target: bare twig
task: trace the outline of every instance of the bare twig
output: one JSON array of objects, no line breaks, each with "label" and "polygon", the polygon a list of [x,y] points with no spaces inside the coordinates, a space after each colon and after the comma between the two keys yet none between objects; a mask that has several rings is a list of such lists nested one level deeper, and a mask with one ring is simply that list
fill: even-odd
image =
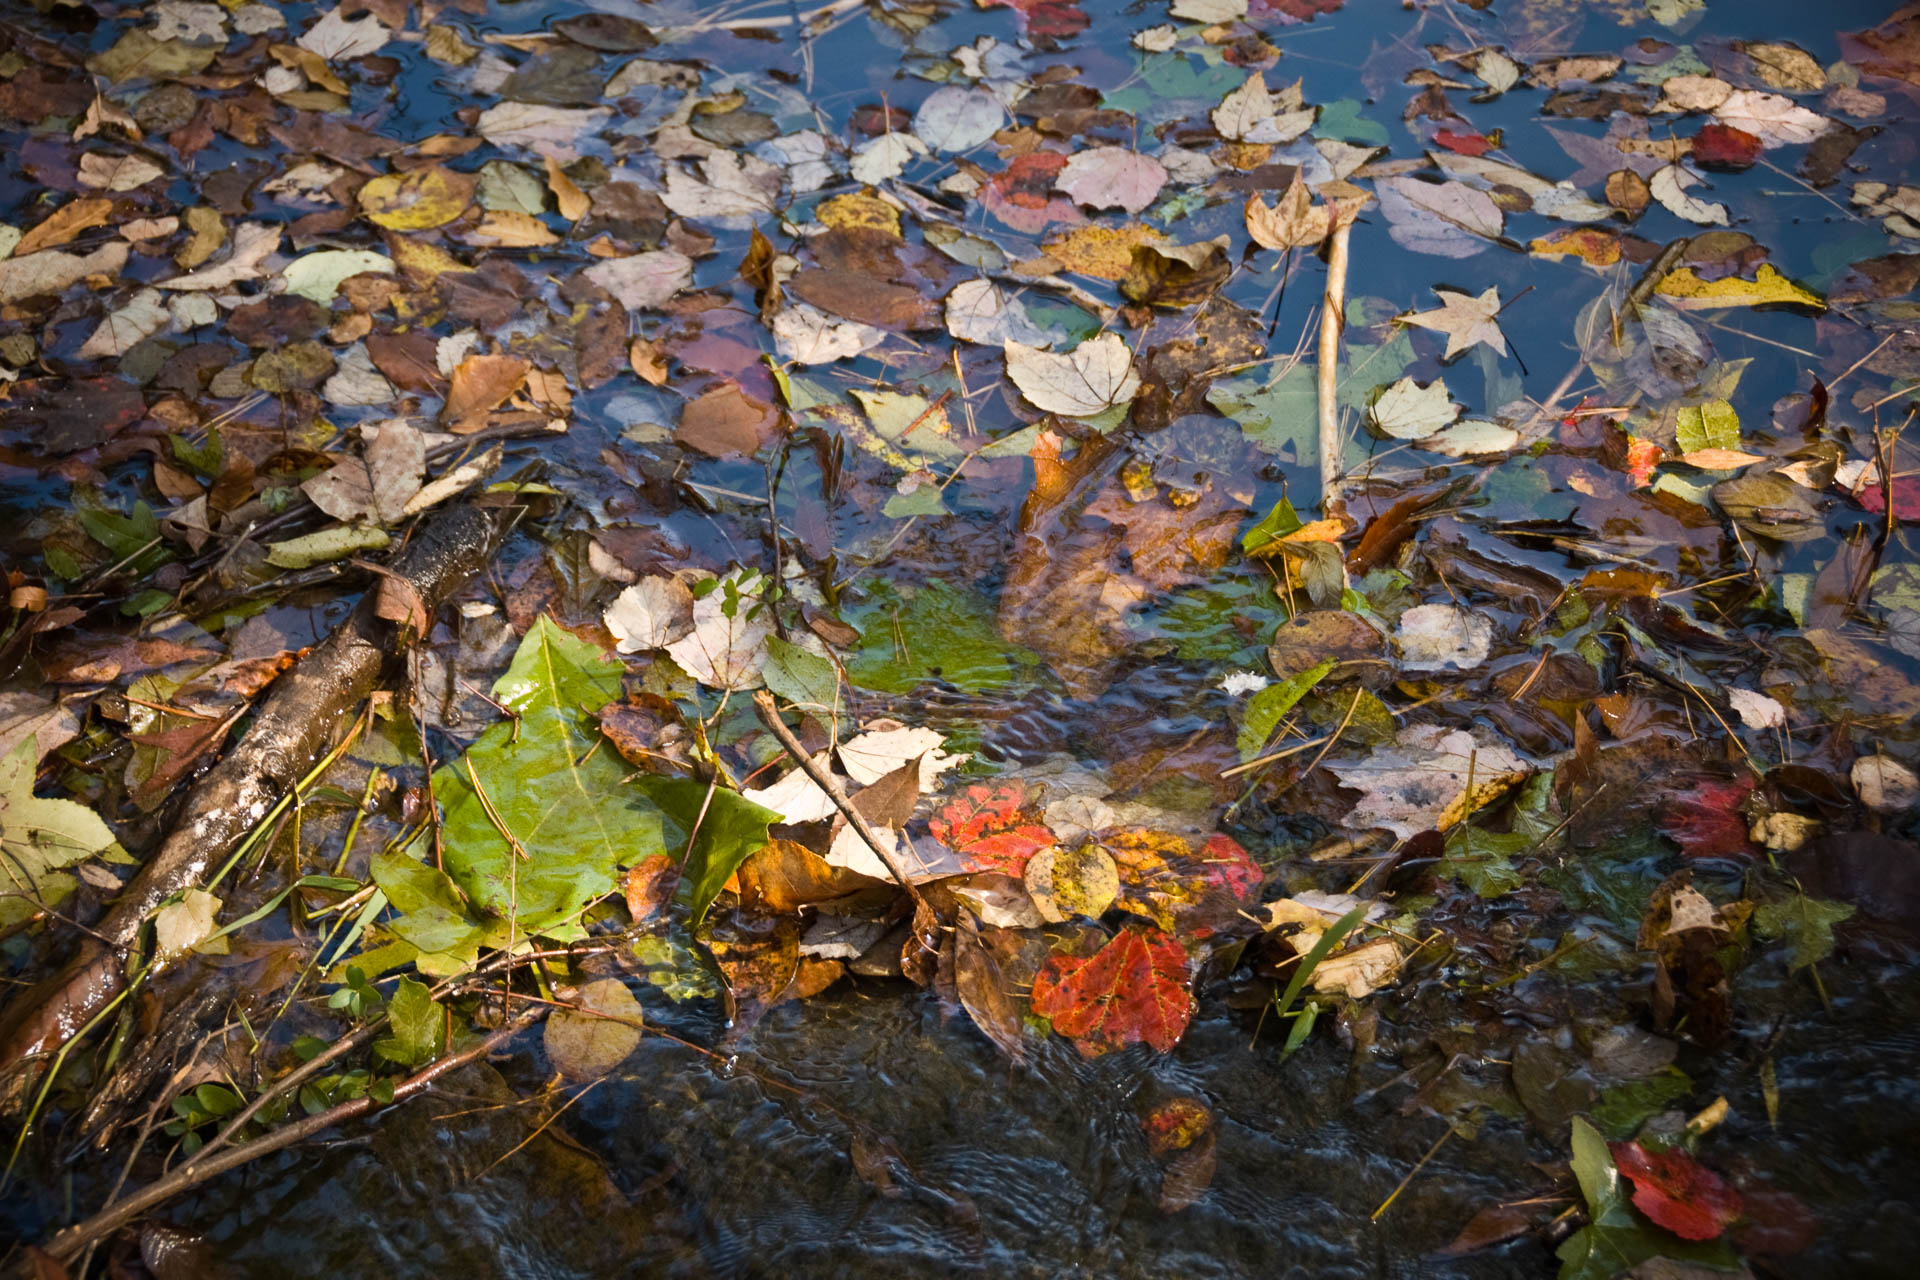
[{"label": "bare twig", "polygon": [[[45,1252],[62,1261],[75,1257],[90,1244],[105,1237],[182,1192],[269,1153],[296,1144],[338,1124],[370,1114],[382,1105],[365,1095],[275,1129],[260,1138],[208,1158],[192,1160],[111,1207],[59,1233],[45,1245]],[[393,1100],[395,1104],[425,1091],[442,1077],[486,1055],[547,1013],[544,1008],[533,1008],[517,1016],[505,1026],[462,1052],[437,1060],[395,1086]]]}]

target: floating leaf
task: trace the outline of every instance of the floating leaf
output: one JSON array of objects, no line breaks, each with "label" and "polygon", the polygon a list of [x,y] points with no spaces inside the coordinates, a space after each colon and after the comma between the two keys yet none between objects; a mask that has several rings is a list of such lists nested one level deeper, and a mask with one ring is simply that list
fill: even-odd
[{"label": "floating leaf", "polygon": [[1445,334],[1448,340],[1442,361],[1450,361],[1476,345],[1484,343],[1502,356],[1507,353],[1506,340],[1498,325],[1497,317],[1502,308],[1496,287],[1489,287],[1476,297],[1462,292],[1438,288],[1433,291],[1442,299],[1443,306],[1437,310],[1401,315],[1401,322]]},{"label": "floating leaf", "polygon": [[960,854],[972,869],[998,871],[1021,878],[1032,855],[1057,843],[1054,833],[1040,820],[1036,796],[1017,780],[990,784],[973,784],[948,800],[929,823],[933,837]]},{"label": "floating leaf", "polygon": [[1097,919],[1113,904],[1121,888],[1114,858],[1097,844],[1087,843],[1071,848],[1057,845],[1039,850],[1025,863],[1024,880],[1028,892],[1043,919],[1050,923],[1061,923],[1077,915]]},{"label": "floating leaf", "polygon": [[1659,1225],[1688,1240],[1707,1240],[1718,1236],[1743,1213],[1741,1195],[1682,1150],[1650,1151],[1636,1142],[1612,1142],[1609,1147],[1617,1168],[1633,1185],[1632,1203]]},{"label": "floating leaf", "polygon": [[1129,348],[1119,334],[1106,333],[1083,342],[1069,354],[1055,354],[1009,340],[1005,345],[1008,375],[1028,401],[1043,411],[1087,419],[1131,401],[1141,385]]},{"label": "floating leaf", "polygon": [[1158,161],[1124,147],[1108,146],[1081,151],[1072,156],[1055,181],[1055,186],[1079,203],[1095,209],[1118,208],[1133,214],[1151,205],[1168,179],[1167,170]]},{"label": "floating leaf", "polygon": [[72,891],[75,882],[62,869],[117,847],[113,833],[94,811],[74,801],[36,797],[32,792],[39,752],[34,739],[24,737],[0,761],[0,848],[4,848],[4,882],[10,893],[0,899],[0,921],[9,926],[30,918],[36,911],[54,905]]},{"label": "floating leaf", "polygon": [[1402,377],[1382,391],[1371,407],[1372,420],[1385,434],[1400,439],[1416,439],[1431,435],[1455,420],[1460,412],[1443,379],[1437,379],[1423,387],[1410,377]]},{"label": "floating leaf", "polygon": [[537,619],[491,692],[514,719],[491,725],[459,760],[436,771],[435,792],[442,806],[446,872],[474,906],[530,933],[563,926],[592,901],[615,890],[615,869],[666,849],[658,810],[626,782],[628,770],[614,752],[600,748],[592,713],[619,698],[623,665],[543,617]]},{"label": "floating leaf", "polygon": [[1762,263],[1751,281],[1732,276],[1705,282],[1690,267],[1682,266],[1664,276],[1655,291],[1681,310],[1716,309],[1739,306],[1758,306],[1777,303],[1823,308],[1826,304],[1819,295],[1783,277],[1771,265]]},{"label": "floating leaf", "polygon": [[1677,411],[1676,426],[1677,445],[1683,454],[1691,454],[1701,450],[1714,449],[1732,450],[1738,447],[1740,440],[1740,427],[1738,415],[1730,403],[1720,398],[1699,405],[1683,406]]},{"label": "floating leaf", "polygon": [[1856,908],[1851,904],[1819,899],[1803,893],[1797,893],[1782,900],[1761,904],[1754,912],[1754,927],[1762,936],[1787,940],[1790,945],[1789,969],[1794,971],[1815,964],[1831,955],[1834,949],[1833,926],[1853,916]]},{"label": "floating leaf", "polygon": [[1157,930],[1129,927],[1121,930],[1093,957],[1053,956],[1033,981],[1032,1005],[1035,1012],[1050,1019],[1056,1032],[1069,1037],[1083,1056],[1092,1058],[1140,1041],[1162,1052],[1170,1051],[1183,1035],[1194,1010],[1188,955],[1178,940]]}]

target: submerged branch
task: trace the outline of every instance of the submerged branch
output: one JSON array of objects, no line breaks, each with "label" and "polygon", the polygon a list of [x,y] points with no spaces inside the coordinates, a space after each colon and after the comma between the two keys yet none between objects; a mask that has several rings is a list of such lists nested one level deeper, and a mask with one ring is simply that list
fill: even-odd
[{"label": "submerged branch", "polygon": [[[16,1001],[0,1031],[0,1072],[11,1076],[0,1089],[0,1101],[13,1105],[26,1094],[33,1063],[65,1046],[125,988],[124,961],[150,914],[174,895],[201,882],[327,750],[340,718],[372,691],[389,656],[401,648],[394,625],[377,614],[375,592],[369,592],[337,630],[276,681],[259,706],[245,738],[190,788],[181,817],[67,967]],[[428,522],[397,559],[390,576],[404,581],[430,616],[487,564],[508,524],[513,508],[466,505],[447,512]]]}]

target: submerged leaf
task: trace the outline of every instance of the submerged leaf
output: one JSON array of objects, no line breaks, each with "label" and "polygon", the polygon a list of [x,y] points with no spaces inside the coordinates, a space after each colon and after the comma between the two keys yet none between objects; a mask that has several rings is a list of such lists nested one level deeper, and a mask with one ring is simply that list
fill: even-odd
[{"label": "submerged leaf", "polygon": [[1056,1031],[1073,1039],[1082,1056],[1095,1057],[1140,1041],[1162,1052],[1170,1051],[1183,1035],[1194,1010],[1188,955],[1177,939],[1157,930],[1128,926],[1091,957],[1053,956],[1035,979],[1031,998],[1034,1011],[1050,1019]]}]

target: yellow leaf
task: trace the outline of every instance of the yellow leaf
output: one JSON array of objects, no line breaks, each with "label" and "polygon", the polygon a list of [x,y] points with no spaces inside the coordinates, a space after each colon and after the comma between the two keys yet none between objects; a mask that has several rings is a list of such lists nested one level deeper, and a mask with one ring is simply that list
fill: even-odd
[{"label": "yellow leaf", "polygon": [[832,197],[820,205],[816,215],[820,223],[834,229],[855,229],[866,228],[880,231],[895,238],[903,237],[899,210],[868,189]]},{"label": "yellow leaf", "polygon": [[1164,244],[1167,238],[1145,225],[1132,224],[1115,228],[1090,224],[1050,239],[1041,245],[1046,254],[1058,263],[1063,271],[1115,281],[1122,279],[1131,267],[1133,249],[1138,246]]},{"label": "yellow leaf", "polygon": [[519,210],[502,209],[489,212],[478,226],[460,233],[458,239],[478,247],[511,248],[540,247],[557,243],[559,238],[540,218]]},{"label": "yellow leaf", "polygon": [[1682,310],[1711,309],[1739,306],[1755,306],[1773,303],[1789,303],[1825,309],[1825,303],[1819,295],[1788,280],[1768,264],[1761,264],[1753,281],[1734,277],[1708,282],[1700,279],[1690,267],[1681,267],[1669,273],[1659,284],[1656,293],[1673,301],[1673,305]]},{"label": "yellow leaf", "polygon": [[548,187],[554,195],[560,215],[570,221],[577,221],[585,216],[591,207],[591,200],[564,171],[552,154],[544,157]]},{"label": "yellow leaf", "polygon": [[444,225],[460,215],[472,198],[477,180],[439,165],[435,165],[405,173],[380,175],[368,181],[359,191],[359,202],[366,217],[377,225],[394,230],[424,230]]}]

